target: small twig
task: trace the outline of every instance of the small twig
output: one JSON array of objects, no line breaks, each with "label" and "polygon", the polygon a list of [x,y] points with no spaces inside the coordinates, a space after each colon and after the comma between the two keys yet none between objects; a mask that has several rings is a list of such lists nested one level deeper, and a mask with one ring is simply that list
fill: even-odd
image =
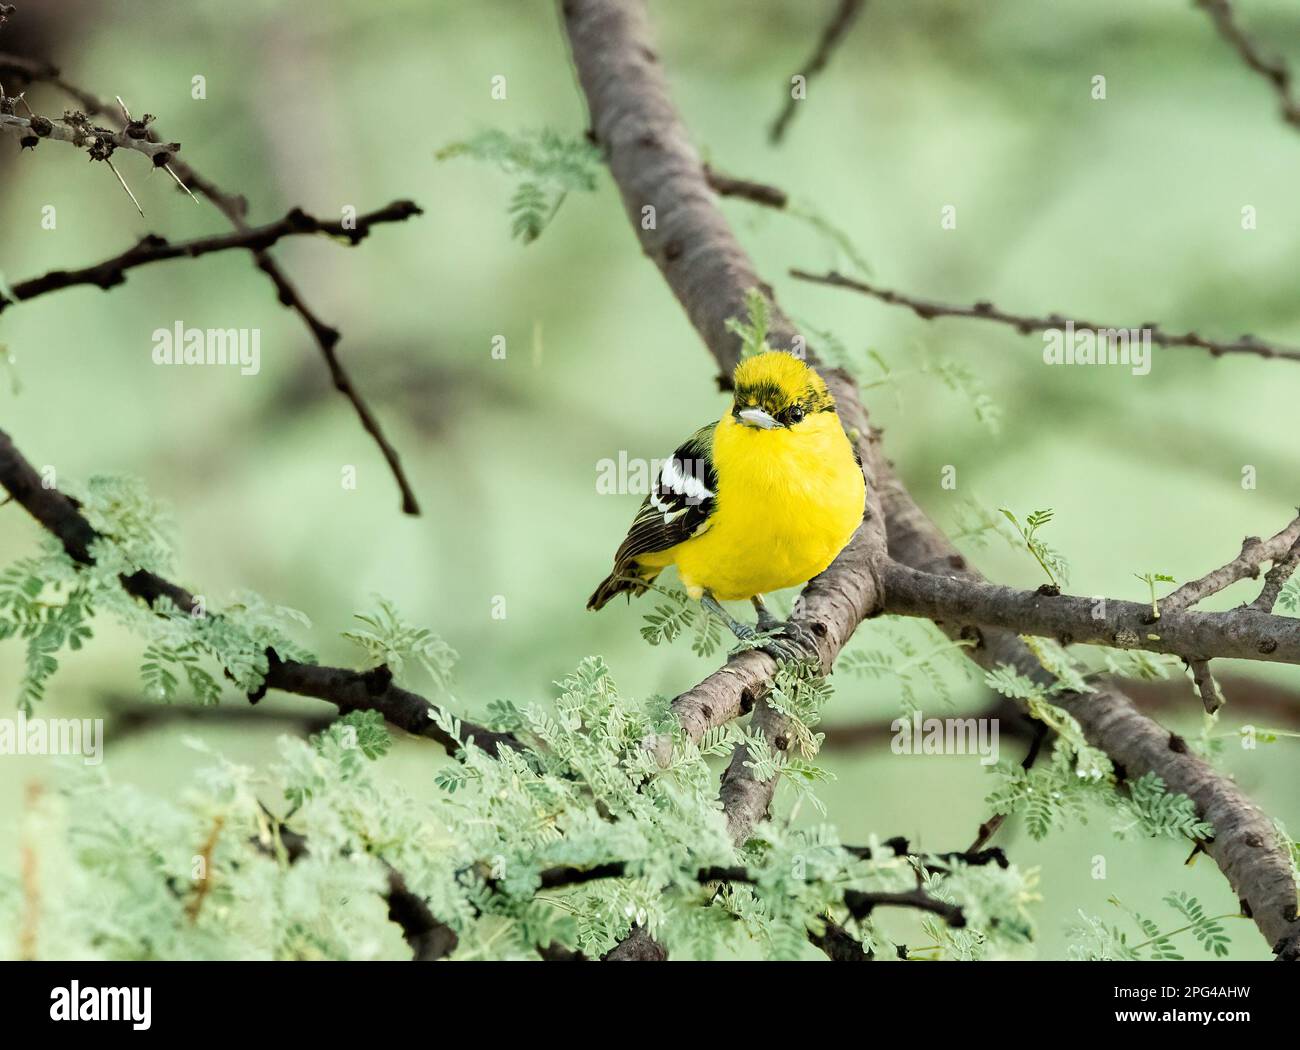
[{"label": "small twig", "polygon": [[850,890],[845,893],[845,904],[856,919],[866,919],[876,907],[905,907],[930,912],[941,917],[953,928],[963,928],[966,924],[965,915],[960,906],[936,899],[919,889],[903,892],[869,892]]},{"label": "small twig", "polygon": [[351,246],[360,243],[376,225],[404,221],[423,212],[411,201],[396,201],[383,208],[357,217],[346,229],[340,221],[324,221],[295,208],[278,221],[239,232],[173,243],[155,235],[148,235],[129,250],[94,265],[75,270],[57,270],[11,286],[12,300],[0,295],[0,312],[14,303],[29,300],[39,295],[79,285],[92,285],[106,290],[122,283],[128,270],[153,263],[180,258],[193,258],[233,249],[245,249],[258,254],[285,237],[320,234],[347,239]]},{"label": "small twig", "polygon": [[781,210],[785,208],[788,202],[788,194],[778,187],[752,180],[734,177],[718,171],[706,163],[703,168],[705,177],[710,187],[721,196],[742,198],[756,204]]},{"label": "small twig", "polygon": [[1213,715],[1224,705],[1224,697],[1222,691],[1211,672],[1208,660],[1196,659],[1188,659],[1186,663],[1192,675],[1194,684],[1201,699],[1206,713]]},{"label": "small twig", "polygon": [[1282,60],[1265,56],[1256,41],[1236,24],[1230,0],[1196,0],[1197,5],[1209,15],[1219,33],[1236,51],[1249,68],[1266,79],[1279,99],[1282,117],[1289,124],[1300,130],[1300,101],[1293,92],[1293,78],[1289,66]]},{"label": "small twig", "polygon": [[[170,164],[163,164],[164,168],[181,189],[188,195],[193,202],[197,204],[198,200],[186,185],[180,179]],[[122,97],[118,95],[116,99],[121,109],[124,119],[128,125],[135,123]],[[145,128],[151,119],[147,114],[140,126]]]},{"label": "small twig", "polygon": [[[843,39],[864,6],[864,0],[839,0],[836,10],[822,31],[813,53],[800,69],[806,83],[825,68],[837,46]],[[769,139],[773,144],[780,143],[795,112],[797,100],[787,85],[787,96],[783,107],[769,129]]]},{"label": "small twig", "polygon": [[1055,313],[1045,316],[1020,315],[1003,311],[987,301],[979,301],[970,306],[948,304],[915,297],[884,288],[834,272],[815,274],[797,268],[790,270],[790,275],[797,279],[828,286],[845,288],[870,296],[888,304],[904,306],[925,320],[947,317],[987,320],[1011,326],[1022,335],[1063,329],[1068,325],[1075,329],[1102,332],[1135,327],[1148,333],[1152,344],[1163,347],[1193,347],[1206,350],[1216,357],[1226,354],[1246,354],[1260,357],[1300,361],[1300,350],[1264,341],[1247,334],[1233,340],[1210,339],[1192,331],[1177,333],[1165,332],[1155,321],[1133,326],[1117,326],[1103,325]]},{"label": "small twig", "polygon": [[186,906],[185,911],[188,921],[192,924],[196,922],[212,884],[213,876],[211,868],[212,857],[225,822],[225,816],[219,813],[215,817],[210,831],[197,856],[202,864],[202,873],[193,886],[193,896]]},{"label": "small twig", "polygon": [[1297,538],[1286,554],[1274,561],[1266,576],[1264,585],[1258,597],[1251,603],[1250,608],[1267,613],[1272,612],[1282,589],[1300,564],[1300,538]]},{"label": "small twig", "polygon": [[[254,253],[257,266],[274,285],[280,303],[297,313],[313,336],[326,363],[334,386],[352,405],[364,429],[376,443],[400,490],[403,514],[420,515],[419,504],[396,450],[388,440],[377,418],[351,380],[338,355],[339,331],[321,320],[274,258],[267,251],[259,250]],[[110,104],[82,88],[63,79],[58,68],[48,63],[0,52],[0,73],[19,75],[28,82],[46,82],[73,98],[87,115],[118,117]],[[181,159],[171,155],[166,162],[167,170],[189,194],[196,190],[211,201],[237,231],[246,233],[248,204],[243,196],[226,192]],[[158,135],[151,128],[128,125],[144,133],[139,141],[159,145]]]},{"label": "small twig", "polygon": [[43,140],[62,141],[88,151],[94,160],[105,159],[105,155],[119,148],[133,150],[151,158],[156,166],[162,166],[180,147],[179,143],[165,143],[143,138],[134,138],[125,132],[91,125],[85,114],[73,114],[56,121],[41,116],[21,117],[14,114],[0,113],[0,130],[18,136],[28,145],[34,145]]},{"label": "small twig", "polygon": [[1245,578],[1257,578],[1263,562],[1277,560],[1284,557],[1300,539],[1300,517],[1297,517],[1278,533],[1264,541],[1250,535],[1243,540],[1240,552],[1236,558],[1196,580],[1184,584],[1164,599],[1163,606],[1166,611],[1179,611],[1193,606],[1208,597]]},{"label": "small twig", "polygon": [[[967,851],[967,855],[980,855],[991,851],[985,849],[988,843],[1005,822],[1009,814],[1005,813],[994,813],[978,827],[976,837]],[[1032,724],[1034,731],[1029,747],[1021,763],[1021,769],[1028,773],[1035,763],[1049,734],[1048,726],[1041,721],[1033,720]]]}]

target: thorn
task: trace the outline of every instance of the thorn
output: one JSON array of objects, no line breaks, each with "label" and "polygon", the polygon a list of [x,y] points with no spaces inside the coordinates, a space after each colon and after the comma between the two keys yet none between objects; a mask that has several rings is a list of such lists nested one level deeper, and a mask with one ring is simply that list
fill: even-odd
[{"label": "thorn", "polygon": [[146,217],[137,199],[125,181],[110,160],[106,158],[105,161],[114,174],[125,191],[135,205],[141,217]]},{"label": "thorn", "polygon": [[164,165],[164,168],[168,173],[176,182],[178,186],[183,189],[196,204],[199,204],[198,200],[187,185],[179,178],[170,165]]},{"label": "thorn", "polygon": [[126,105],[120,95],[115,96],[116,100],[121,108],[124,117],[127,122],[131,122],[132,118]]}]

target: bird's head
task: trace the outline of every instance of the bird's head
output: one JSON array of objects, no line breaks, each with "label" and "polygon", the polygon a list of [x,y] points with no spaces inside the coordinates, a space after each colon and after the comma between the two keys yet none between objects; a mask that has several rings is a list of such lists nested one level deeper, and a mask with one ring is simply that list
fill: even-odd
[{"label": "bird's head", "polygon": [[834,413],[835,404],[821,376],[801,360],[787,353],[772,351],[749,357],[737,366],[733,376],[734,395],[733,418],[740,424],[761,430],[794,429],[811,417],[827,412]]}]

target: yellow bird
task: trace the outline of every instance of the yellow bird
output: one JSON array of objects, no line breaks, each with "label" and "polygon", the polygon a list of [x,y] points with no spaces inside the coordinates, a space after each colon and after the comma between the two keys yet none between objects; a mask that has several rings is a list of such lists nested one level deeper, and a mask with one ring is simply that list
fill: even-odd
[{"label": "yellow bird", "polygon": [[[758,614],[759,632],[790,632],[770,615],[762,600],[762,593],[800,585],[826,569],[848,542],[864,517],[865,487],[860,459],[844,432],[823,378],[802,361],[787,353],[773,351],[752,356],[738,365],[733,376],[734,403],[730,413],[692,435],[665,463],[615,556],[614,569],[589,598],[588,609],[599,609],[620,592],[639,596],[666,566],[675,565],[689,596],[723,619],[740,640],[753,640],[758,633],[725,613],[718,601],[751,600]],[[781,658],[797,657],[801,650],[773,637],[762,646]]]}]

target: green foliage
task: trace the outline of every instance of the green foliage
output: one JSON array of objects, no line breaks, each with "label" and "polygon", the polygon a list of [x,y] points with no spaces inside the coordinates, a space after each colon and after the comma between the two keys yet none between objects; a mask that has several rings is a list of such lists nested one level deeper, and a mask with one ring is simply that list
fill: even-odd
[{"label": "green foliage", "polygon": [[871,265],[861,253],[848,234],[830,221],[817,209],[810,204],[809,203],[790,204],[784,209],[784,213],[804,223],[822,237],[832,248],[833,256],[831,266],[838,269],[842,258],[848,261],[852,267],[864,275],[869,276],[873,273]]},{"label": "green foliage", "polygon": [[[956,656],[974,643],[967,641],[941,641],[923,649],[905,634],[883,625],[883,620],[873,621],[870,636],[873,640],[878,636],[888,643],[888,648],[848,649],[839,658],[836,668],[874,680],[893,678],[899,684],[902,709],[907,714],[921,712],[924,703],[938,701],[951,706],[952,691],[949,679],[937,658]],[[956,665],[966,670],[965,660]]]},{"label": "green foliage", "polygon": [[749,288],[745,294],[745,303],[747,319],[743,321],[737,317],[728,318],[726,322],[727,330],[738,336],[742,344],[740,359],[743,360],[753,356],[771,351],[767,338],[770,328],[770,304],[766,296],[757,288]]},{"label": "green foliage", "polygon": [[1151,836],[1183,837],[1201,840],[1212,839],[1214,831],[1212,825],[1200,819],[1193,801],[1185,794],[1168,792],[1163,779],[1153,772],[1148,772],[1128,785],[1127,821],[1116,823],[1115,832],[1122,838],[1136,828]]},{"label": "green foliage", "polygon": [[935,377],[952,391],[967,400],[977,420],[993,435],[1000,434],[1002,415],[1001,409],[986,390],[976,373],[970,366],[950,358],[928,358],[923,363],[921,369],[922,374]]},{"label": "green foliage", "polygon": [[1150,837],[1184,837],[1202,841],[1213,837],[1213,827],[1198,817],[1194,802],[1185,794],[1168,792],[1162,778],[1150,772],[1127,784],[1127,795],[1117,792],[1118,780],[1108,756],[1088,743],[1076,719],[1051,701],[1053,696],[1072,691],[1071,685],[1058,681],[1048,687],[1003,664],[985,675],[989,686],[1005,696],[1023,702],[1029,714],[1056,733],[1049,761],[1026,768],[1004,760],[993,767],[995,786],[986,800],[996,814],[1021,814],[1032,837],[1038,840],[1073,821],[1086,823],[1090,807],[1110,809],[1115,815],[1115,833],[1122,837],[1137,831]]},{"label": "green foliage", "polygon": [[1230,939],[1218,922],[1218,918],[1208,916],[1198,900],[1184,892],[1178,891],[1164,898],[1165,903],[1183,915],[1188,921],[1190,930],[1197,941],[1206,952],[1223,958],[1228,954]]},{"label": "green foliage", "polygon": [[[43,894],[68,903],[42,920],[37,950],[42,957],[303,959],[410,957],[384,899],[393,869],[457,936],[456,958],[536,958],[536,946],[556,943],[596,957],[643,923],[678,957],[711,958],[749,948],[774,959],[811,956],[807,937],[832,917],[872,945],[881,944],[888,915],[857,923],[842,905],[847,888],[900,892],[916,885],[917,872],[873,838],[870,861],[846,850],[828,825],[796,832],[781,822],[765,822],[740,849],[730,843],[709,759],[751,739],[735,725],[711,733],[697,746],[679,736],[662,768],[644,742],[664,727],[662,703],[636,704],[622,696],[602,661],[590,657],[560,681],[553,704],[497,705],[497,713],[519,723],[523,750],[504,748],[495,758],[471,746],[433,776],[429,792],[410,798],[382,775],[390,737],[374,712],[351,713],[308,741],[282,739],[278,761],[262,771],[215,757],[191,791],[164,801],[112,784],[103,772],[74,768],[61,794],[28,816],[47,823],[55,853],[42,856]],[[1000,957],[1030,943],[1033,874],[952,865],[925,883],[931,892],[963,907],[969,921],[966,931],[933,930],[942,957]],[[807,727],[815,721],[820,685],[786,669],[774,701]],[[542,871],[567,867],[582,870],[620,861],[610,876],[540,889]],[[16,880],[0,884],[0,922],[16,929],[27,904]],[[700,883],[704,866],[743,866],[744,882]],[[444,729],[455,732],[454,719],[441,715]]]},{"label": "green foliage", "polygon": [[681,590],[665,590],[654,588],[665,600],[644,616],[645,623],[641,629],[641,635],[651,645],[670,644],[693,626],[692,651],[703,658],[715,653],[722,643],[724,626],[720,620],[693,602]]},{"label": "green foliage", "polygon": [[1168,679],[1174,669],[1182,669],[1184,665],[1177,657],[1163,654],[1155,654],[1140,650],[1119,650],[1098,646],[1105,671],[1118,677],[1149,681]]},{"label": "green foliage", "polygon": [[1283,612],[1300,615],[1300,576],[1292,576],[1283,587],[1279,593],[1278,599],[1275,605],[1275,612]]},{"label": "green foliage", "polygon": [[[803,758],[812,760],[818,753],[825,734],[812,732],[820,721],[821,711],[832,694],[830,685],[817,669],[808,663],[792,664],[782,661],[778,668],[766,697],[768,704],[789,719],[791,733]],[[805,781],[823,776],[821,770],[801,769],[792,773]]]},{"label": "green foliage", "polygon": [[913,356],[920,362],[912,368],[895,370],[878,350],[868,348],[864,354],[872,368],[871,373],[860,364],[844,363],[858,379],[863,391],[881,388],[892,390],[899,408],[903,406],[903,394],[901,380],[910,376],[921,376],[936,380],[966,401],[975,415],[976,420],[995,436],[1001,431],[1002,410],[989,394],[973,369],[957,360],[922,351]]},{"label": "green foliage", "polygon": [[370,612],[354,614],[354,618],[362,624],[361,628],[343,632],[341,636],[361,646],[373,666],[385,666],[400,680],[411,663],[422,667],[439,688],[446,688],[457,658],[456,652],[430,630],[414,626],[403,619],[392,602],[381,596],[375,595],[376,609]]},{"label": "green foliage", "polygon": [[1158,619],[1160,615],[1155,589],[1156,583],[1172,583],[1176,582],[1172,576],[1162,573],[1152,573],[1138,574],[1134,573],[1135,577],[1148,585],[1153,619]]},{"label": "green foliage", "polygon": [[1000,534],[1002,530],[1002,522],[979,501],[971,498],[965,498],[957,502],[955,509],[955,524],[948,532],[954,543],[968,542],[973,546],[979,548],[987,546],[990,534]]},{"label": "green foliage", "polygon": [[268,669],[267,649],[284,659],[312,660],[311,654],[285,635],[286,627],[311,625],[300,612],[270,604],[248,591],[237,594],[226,608],[211,611],[200,597],[192,610],[179,610],[166,595],[149,607],[123,590],[119,577],[138,572],[169,573],[174,559],[165,532],[169,518],[164,510],[151,500],[137,481],[94,477],[86,486],[69,486],[81,504],[82,513],[101,535],[90,547],[94,565],[76,564],[53,538],[46,537],[40,555],[19,560],[0,574],[0,640],[17,637],[27,641],[25,672],[18,690],[18,706],[29,713],[42,698],[64,650],[77,651],[92,637],[92,619],[105,612],[145,642],[140,671],[145,694],[158,701],[172,700],[183,686],[201,703],[217,703],[224,676],[245,693],[258,690]]},{"label": "green foliage", "polygon": [[1180,961],[1184,958],[1174,938],[1189,931],[1203,950],[1218,957],[1226,957],[1230,947],[1230,939],[1220,924],[1222,919],[1243,917],[1235,914],[1208,916],[1197,898],[1180,891],[1164,896],[1163,902],[1185,920],[1185,925],[1164,932],[1157,922],[1129,908],[1114,896],[1108,901],[1125,913],[1138,929],[1138,936],[1130,942],[1129,934],[1118,925],[1107,925],[1103,919],[1078,911],[1078,919],[1067,927],[1070,942],[1069,953],[1072,959],[1087,961],[1135,961],[1139,960]]},{"label": "green foliage", "polygon": [[1011,524],[1019,535],[1025,547],[1033,556],[1047,575],[1052,585],[1058,587],[1063,583],[1068,582],[1068,564],[1063,555],[1046,544],[1038,535],[1038,531],[1052,520],[1054,513],[1051,509],[1038,510],[1030,513],[1023,526],[1013,512],[1009,508],[1001,507],[1000,511]]},{"label": "green foliage", "polygon": [[551,222],[570,192],[595,190],[600,152],[584,139],[567,137],[548,129],[537,132],[510,133],[489,128],[464,141],[450,144],[437,152],[436,159],[443,160],[463,156],[494,165],[520,181],[509,205],[512,235],[526,244],[536,240]]}]

